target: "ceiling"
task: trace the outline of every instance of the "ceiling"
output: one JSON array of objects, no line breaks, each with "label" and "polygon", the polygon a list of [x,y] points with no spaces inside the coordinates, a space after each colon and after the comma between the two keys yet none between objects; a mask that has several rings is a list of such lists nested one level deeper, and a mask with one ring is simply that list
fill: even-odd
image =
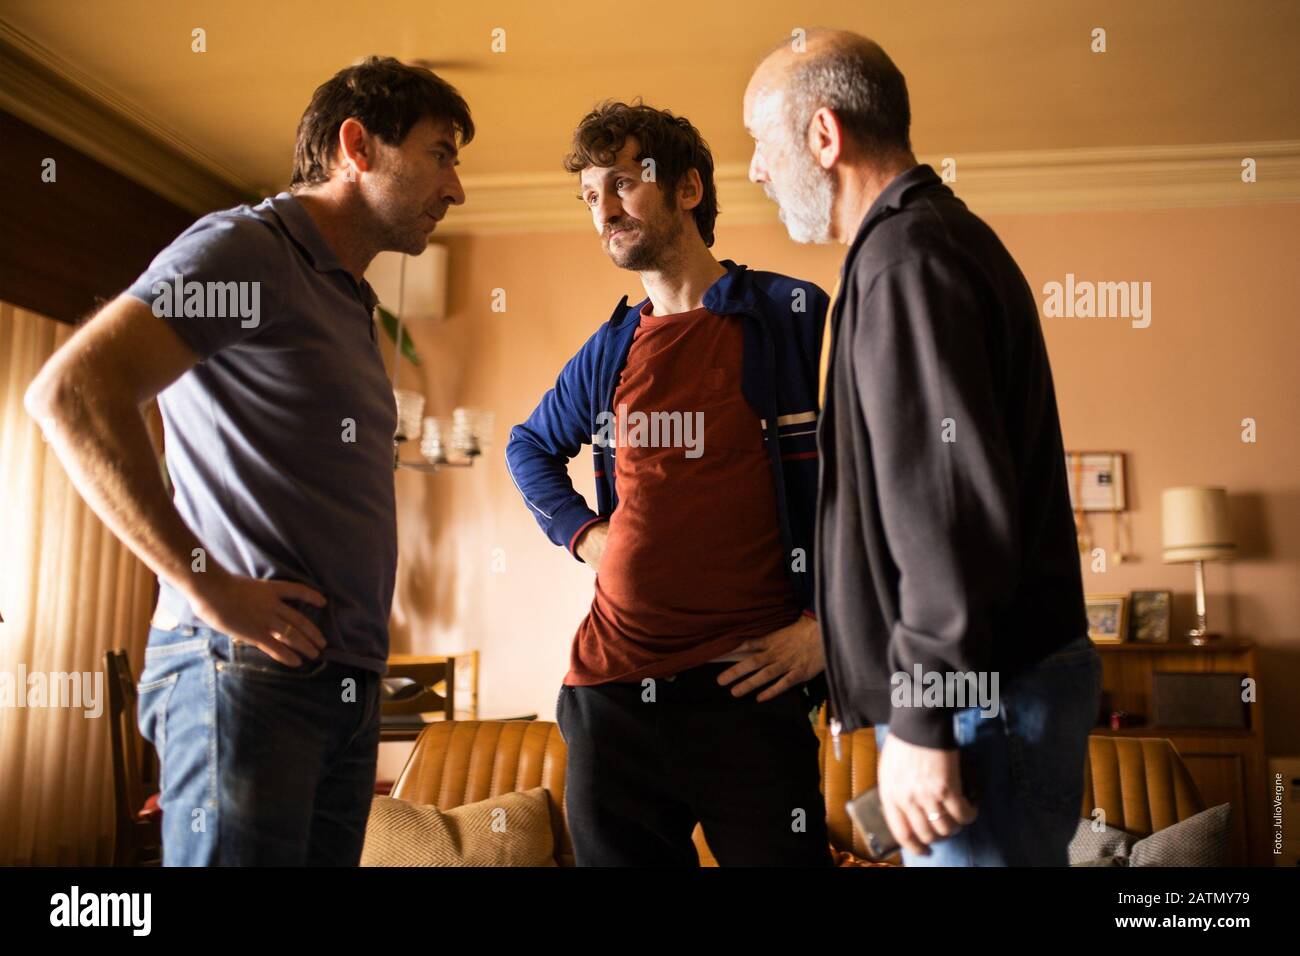
[{"label": "ceiling", "polygon": [[[913,141],[918,153],[943,155],[1084,147],[1300,140],[1300,2],[1261,0],[1246,7],[1224,0],[983,0],[977,3],[960,0],[808,0],[798,3],[661,1],[655,3],[495,2],[236,0],[190,4],[165,0],[0,0],[0,17],[131,112],[145,117],[242,183],[266,191],[287,183],[296,123],[315,86],[341,67],[371,53],[432,60],[469,100],[480,134],[462,156],[465,177],[557,171],[574,122],[601,98],[639,96],[691,118],[711,143],[718,164],[747,162],[750,144],[741,123],[740,94],[759,55],[794,28],[827,25],[853,29],[879,40],[908,78],[913,108]],[[207,53],[190,52],[192,28],[206,29]],[[1091,30],[1107,30],[1107,52],[1090,52]],[[506,52],[491,52],[492,29],[505,28]]]}]

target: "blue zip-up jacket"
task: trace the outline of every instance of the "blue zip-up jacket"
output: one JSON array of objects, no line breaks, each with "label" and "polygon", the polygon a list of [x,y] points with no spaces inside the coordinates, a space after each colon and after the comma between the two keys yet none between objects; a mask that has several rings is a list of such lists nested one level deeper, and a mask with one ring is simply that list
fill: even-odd
[{"label": "blue zip-up jacket", "polygon": [[[813,541],[818,472],[816,435],[820,346],[829,296],[815,284],[769,272],[755,272],[730,260],[720,262],[728,271],[704,293],[703,306],[716,314],[744,316],[741,391],[762,422],[764,441],[771,461],[786,568],[799,606],[810,611],[814,606]],[[625,295],[607,322],[600,327],[566,365],[527,421],[513,428],[505,450],[508,472],[540,526],[551,540],[575,553],[574,543],[585,527],[612,514],[618,504],[613,449],[598,440],[600,412],[613,413],[613,399],[645,301],[629,306]],[[596,512],[574,488],[565,467],[585,443],[592,443],[597,495]]]}]

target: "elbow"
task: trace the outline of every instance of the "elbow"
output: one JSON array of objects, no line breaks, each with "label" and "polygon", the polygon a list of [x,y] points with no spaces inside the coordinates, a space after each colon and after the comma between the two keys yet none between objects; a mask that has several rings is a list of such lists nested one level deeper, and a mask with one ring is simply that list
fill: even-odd
[{"label": "elbow", "polygon": [[50,384],[45,381],[46,377],[42,372],[30,383],[25,392],[23,402],[25,410],[37,423],[43,427],[46,420],[50,417],[53,406]]},{"label": "elbow", "polygon": [[524,452],[530,444],[535,444],[530,439],[523,425],[516,425],[511,428],[504,450],[504,455],[508,465],[517,464],[519,455]]},{"label": "elbow", "polygon": [[24,408],[44,432],[48,432],[51,426],[63,421],[69,414],[74,397],[74,390],[64,375],[47,365],[29,385],[24,394]]}]

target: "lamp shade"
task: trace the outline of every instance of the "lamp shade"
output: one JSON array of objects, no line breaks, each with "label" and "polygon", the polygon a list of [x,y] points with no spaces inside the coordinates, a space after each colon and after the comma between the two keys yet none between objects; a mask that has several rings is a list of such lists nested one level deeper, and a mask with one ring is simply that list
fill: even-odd
[{"label": "lamp shade", "polygon": [[1167,564],[1209,560],[1220,560],[1230,557],[1235,549],[1230,526],[1226,492],[1223,488],[1207,487],[1182,487],[1165,489],[1162,497],[1163,519],[1163,559]]}]

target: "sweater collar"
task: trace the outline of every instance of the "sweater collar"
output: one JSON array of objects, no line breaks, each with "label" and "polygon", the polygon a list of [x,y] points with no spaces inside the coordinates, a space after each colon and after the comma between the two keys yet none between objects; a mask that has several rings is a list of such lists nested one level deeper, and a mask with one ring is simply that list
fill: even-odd
[{"label": "sweater collar", "polygon": [[[731,315],[754,311],[755,305],[753,292],[750,286],[747,266],[725,258],[718,263],[727,270],[706,291],[702,298],[702,306],[717,315]],[[611,325],[620,325],[625,321],[639,322],[641,311],[648,301],[648,296],[634,305],[629,305],[625,295],[611,317]]]}]

